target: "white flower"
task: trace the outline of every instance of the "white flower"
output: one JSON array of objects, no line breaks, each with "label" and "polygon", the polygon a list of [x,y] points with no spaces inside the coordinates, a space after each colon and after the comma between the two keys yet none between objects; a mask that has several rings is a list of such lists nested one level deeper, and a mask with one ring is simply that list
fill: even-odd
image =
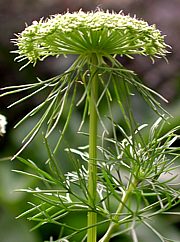
[{"label": "white flower", "polygon": [[91,53],[95,53],[99,55],[106,56],[113,54],[128,55],[128,56],[138,54],[150,56],[151,58],[156,57],[164,57],[168,51],[166,50],[167,46],[164,41],[164,36],[162,36],[160,31],[156,29],[155,25],[150,25],[145,21],[136,19],[122,13],[106,12],[100,11],[86,13],[82,11],[71,13],[59,14],[52,16],[48,19],[44,20],[41,18],[39,22],[33,21],[32,25],[26,27],[24,31],[18,35],[18,38],[12,41],[19,47],[14,53],[20,54],[17,58],[19,61],[27,59],[34,64],[39,60],[43,60],[49,56],[58,56],[62,54],[66,55],[67,54],[90,55]]},{"label": "white flower", "polygon": [[0,114],[0,136],[2,136],[6,133],[6,129],[5,129],[7,122],[6,117],[5,116]]}]

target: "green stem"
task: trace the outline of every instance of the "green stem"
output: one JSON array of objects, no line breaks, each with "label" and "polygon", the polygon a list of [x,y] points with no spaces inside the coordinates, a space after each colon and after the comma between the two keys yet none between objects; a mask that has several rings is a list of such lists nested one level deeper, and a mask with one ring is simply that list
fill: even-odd
[{"label": "green stem", "polygon": [[[90,91],[89,110],[90,114],[89,121],[89,153],[88,174],[88,197],[89,197],[88,201],[89,205],[88,220],[87,242],[96,242],[97,236],[97,229],[96,225],[97,221],[97,214],[93,210],[95,207],[96,200],[97,174],[97,116],[96,105],[98,97],[98,77],[96,71],[96,67],[92,66],[91,71],[91,75],[92,79],[91,80]],[[97,61],[96,56],[92,56],[92,64],[97,64]]]},{"label": "green stem", "polygon": [[[125,192],[122,197],[122,199],[119,205],[115,214],[112,219],[112,222],[110,224],[108,229],[104,235],[99,241],[100,242],[109,242],[110,239],[113,233],[117,231],[119,228],[119,222],[118,224],[119,219],[123,209],[124,209],[124,203],[125,205],[127,201],[132,193],[132,192],[136,187],[138,183],[136,180],[134,182],[133,180]],[[116,221],[117,221],[117,222],[113,222]]]}]

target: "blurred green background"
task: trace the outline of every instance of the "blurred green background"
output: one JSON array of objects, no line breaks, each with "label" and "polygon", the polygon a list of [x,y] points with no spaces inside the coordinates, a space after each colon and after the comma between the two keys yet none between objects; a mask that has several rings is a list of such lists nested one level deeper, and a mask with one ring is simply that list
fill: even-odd
[{"label": "blurred green background", "polygon": [[[90,10],[95,10],[97,6],[105,10],[108,9],[118,12],[121,10],[126,14],[134,15],[147,21],[151,24],[155,23],[166,37],[166,42],[172,47],[172,51],[168,56],[168,64],[163,60],[157,60],[154,65],[148,58],[140,57],[136,57],[135,60],[129,60],[125,58],[121,60],[125,66],[134,70],[147,85],[162,94],[170,102],[164,106],[175,118],[171,121],[171,126],[180,125],[180,52],[179,44],[180,34],[180,0],[174,0],[100,0],[98,1],[87,0],[0,0],[0,87],[29,83],[35,81],[37,76],[42,79],[46,79],[60,73],[68,67],[75,57],[63,58],[49,58],[42,63],[38,63],[36,67],[29,66],[19,72],[20,64],[14,62],[14,54],[9,53],[16,48],[9,41],[14,38],[14,33],[20,33],[25,27],[25,23],[30,25],[32,21],[58,13],[62,13],[69,9],[69,11],[76,11],[80,9],[85,11]],[[56,227],[49,225],[44,226],[30,233],[28,232],[34,224],[24,219],[14,219],[29,206],[27,203],[30,199],[30,195],[13,191],[18,188],[26,188],[32,186],[38,187],[38,181],[13,173],[11,169],[28,169],[16,160],[10,161],[8,157],[11,157],[18,149],[21,145],[21,140],[36,121],[37,116],[25,122],[15,130],[13,127],[24,115],[34,107],[43,99],[43,95],[39,95],[33,98],[28,102],[22,103],[8,110],[7,106],[20,98],[23,94],[7,96],[0,99],[0,113],[6,116],[8,121],[7,132],[4,137],[0,137],[0,242],[40,242],[50,239],[51,234],[55,240],[59,230]],[[178,216],[170,216],[165,219],[161,216],[156,222],[160,230],[180,242],[180,233],[178,229],[180,222]],[[42,167],[47,155],[43,147],[40,133],[31,145],[23,152],[23,156],[28,157],[35,161],[40,162]],[[153,114],[147,110],[143,102],[137,100],[135,105],[137,110],[136,115],[139,121],[144,123],[153,120]],[[70,129],[67,134],[66,139],[71,147],[77,143],[77,140],[72,131],[76,130],[76,123],[78,123],[81,117],[81,111],[77,110],[70,124]],[[141,241],[152,242],[158,241],[156,237],[149,236],[149,231],[144,228],[139,228],[139,233]],[[127,237],[121,237],[121,241],[131,242]],[[70,169],[67,164],[62,163],[64,170]],[[62,152],[61,161],[66,160],[65,156]],[[84,142],[83,137],[78,142],[79,145]],[[175,208],[176,212],[180,208]]]}]

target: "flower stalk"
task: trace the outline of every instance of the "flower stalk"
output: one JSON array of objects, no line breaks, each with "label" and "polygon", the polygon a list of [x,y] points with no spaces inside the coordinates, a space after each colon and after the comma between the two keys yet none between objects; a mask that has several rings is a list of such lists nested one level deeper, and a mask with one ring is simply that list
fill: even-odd
[{"label": "flower stalk", "polygon": [[94,64],[95,65],[91,67],[91,77],[92,77],[91,81],[90,90],[89,111],[89,153],[88,174],[88,201],[89,205],[88,218],[88,228],[89,228],[87,232],[87,242],[89,242],[96,241],[97,227],[96,228],[97,218],[97,213],[93,210],[95,209],[96,197],[97,175],[97,123],[98,125],[97,116],[96,105],[98,97],[98,76],[97,74],[95,64],[96,66],[96,56],[92,54],[92,64]]}]

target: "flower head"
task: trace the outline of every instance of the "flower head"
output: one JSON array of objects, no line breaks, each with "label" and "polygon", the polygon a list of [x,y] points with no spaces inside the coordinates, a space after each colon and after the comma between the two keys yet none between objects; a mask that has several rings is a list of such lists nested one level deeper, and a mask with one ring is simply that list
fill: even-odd
[{"label": "flower head", "polygon": [[149,26],[147,22],[133,18],[128,15],[124,15],[121,13],[116,13],[104,12],[100,10],[96,12],[88,12],[86,13],[82,11],[71,13],[59,14],[52,16],[48,19],[44,20],[42,18],[39,22],[35,21],[22,32],[14,42],[18,46],[18,50],[16,51],[19,55],[20,60],[28,59],[30,62],[35,63],[39,60],[42,60],[49,56],[58,56],[62,54],[73,54],[86,55],[94,53],[104,56],[112,54],[129,55],[137,54],[146,55],[152,57],[164,57],[167,52],[166,48],[167,46],[164,41],[164,38],[154,25]]}]

